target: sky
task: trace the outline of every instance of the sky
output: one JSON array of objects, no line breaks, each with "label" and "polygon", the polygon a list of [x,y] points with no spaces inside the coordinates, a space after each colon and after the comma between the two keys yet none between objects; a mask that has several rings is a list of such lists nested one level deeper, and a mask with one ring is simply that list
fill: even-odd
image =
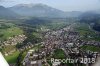
[{"label": "sky", "polygon": [[45,4],[52,7],[65,11],[91,11],[92,9],[92,11],[96,10],[100,10],[100,0],[0,0],[0,5],[2,5],[6,7],[10,7],[15,5],[18,4],[31,4],[29,3],[34,4],[40,3]]}]

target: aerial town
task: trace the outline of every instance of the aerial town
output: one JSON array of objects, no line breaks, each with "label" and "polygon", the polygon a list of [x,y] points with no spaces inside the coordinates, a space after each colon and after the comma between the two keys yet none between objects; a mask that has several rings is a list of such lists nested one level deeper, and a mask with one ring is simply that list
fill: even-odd
[{"label": "aerial town", "polygon": [[[64,51],[66,58],[79,59],[83,58],[87,58],[87,60],[86,61],[82,61],[78,60],[78,62],[75,62],[80,64],[74,64],[74,66],[84,65],[89,66],[96,62],[96,59],[100,56],[99,52],[87,51],[82,50],[80,47],[84,45],[88,45],[99,46],[100,48],[100,42],[92,41],[85,41],[80,39],[80,36],[78,32],[74,31],[73,27],[72,26],[74,25],[69,25],[71,26],[68,26],[65,28],[59,30],[53,31],[49,31],[45,34],[44,38],[44,42],[41,42],[41,46],[43,47],[37,50],[29,50],[29,51],[23,61],[23,65],[26,66],[42,66],[43,63],[45,66],[51,66],[47,63],[48,59],[45,58],[49,55],[52,59],[53,58],[52,56],[55,50],[58,49],[62,49]],[[52,66],[59,66],[61,63],[58,61],[54,61],[52,64]],[[88,59],[92,59],[88,61],[87,61]],[[66,66],[65,64],[64,66]]]},{"label": "aerial town", "polygon": [[100,66],[100,0],[0,0],[0,66]]}]

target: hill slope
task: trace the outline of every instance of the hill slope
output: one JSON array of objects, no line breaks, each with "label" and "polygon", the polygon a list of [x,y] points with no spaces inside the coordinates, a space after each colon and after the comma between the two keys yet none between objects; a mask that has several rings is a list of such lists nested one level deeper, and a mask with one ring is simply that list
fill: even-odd
[{"label": "hill slope", "polygon": [[0,18],[17,18],[18,16],[18,15],[9,9],[2,6],[0,6]]},{"label": "hill slope", "polygon": [[19,14],[23,16],[29,16],[42,17],[61,17],[59,18],[64,17],[66,17],[66,13],[63,11],[53,8],[43,4],[21,4],[17,5],[9,8],[13,11],[14,11]]}]

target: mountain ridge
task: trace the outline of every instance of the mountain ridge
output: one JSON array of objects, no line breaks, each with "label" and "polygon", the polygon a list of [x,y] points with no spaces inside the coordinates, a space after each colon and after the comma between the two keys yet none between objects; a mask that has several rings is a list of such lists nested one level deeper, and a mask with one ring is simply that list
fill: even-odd
[{"label": "mountain ridge", "polygon": [[20,5],[15,5],[15,6],[8,8],[15,12],[21,15],[25,16],[29,16],[34,17],[32,16],[39,17],[66,17],[65,13],[66,14],[65,12],[55,8],[53,8],[49,6],[42,4],[18,4]]}]

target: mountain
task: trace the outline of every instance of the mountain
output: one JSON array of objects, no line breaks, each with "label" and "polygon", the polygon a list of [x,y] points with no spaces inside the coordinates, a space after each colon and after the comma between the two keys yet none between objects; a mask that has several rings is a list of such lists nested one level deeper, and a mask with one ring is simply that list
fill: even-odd
[{"label": "mountain", "polygon": [[0,18],[17,18],[18,15],[9,9],[2,6],[0,6]]},{"label": "mountain", "polygon": [[59,10],[55,8],[53,8],[49,6],[42,4],[18,4],[20,5],[15,5],[15,6],[8,8],[15,12],[23,16],[29,16],[34,17],[32,16],[37,17],[53,17],[51,18],[56,17],[62,18],[63,16],[65,19],[66,15],[66,12]]}]

